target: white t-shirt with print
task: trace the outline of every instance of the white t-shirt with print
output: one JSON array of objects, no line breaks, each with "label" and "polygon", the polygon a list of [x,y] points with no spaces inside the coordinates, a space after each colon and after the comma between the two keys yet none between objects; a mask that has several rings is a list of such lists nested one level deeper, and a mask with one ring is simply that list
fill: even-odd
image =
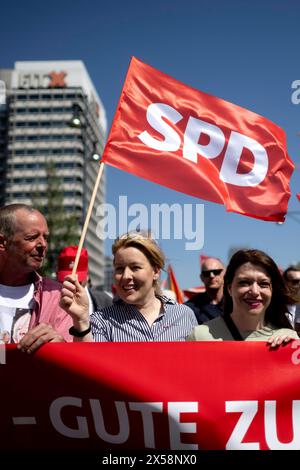
[{"label": "white t-shirt with print", "polygon": [[35,302],[33,297],[34,289],[34,283],[22,286],[8,286],[0,284],[0,343],[18,343],[23,336],[27,333],[33,308]]}]

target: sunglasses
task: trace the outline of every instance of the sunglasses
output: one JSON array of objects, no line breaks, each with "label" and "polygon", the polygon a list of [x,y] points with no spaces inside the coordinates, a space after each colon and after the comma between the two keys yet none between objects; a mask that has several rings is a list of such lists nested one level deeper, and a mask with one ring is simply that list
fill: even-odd
[{"label": "sunglasses", "polygon": [[201,275],[202,274],[204,277],[208,277],[212,274],[211,273],[215,276],[217,276],[221,274],[223,270],[224,269],[214,269],[210,270],[206,270],[202,271]]}]

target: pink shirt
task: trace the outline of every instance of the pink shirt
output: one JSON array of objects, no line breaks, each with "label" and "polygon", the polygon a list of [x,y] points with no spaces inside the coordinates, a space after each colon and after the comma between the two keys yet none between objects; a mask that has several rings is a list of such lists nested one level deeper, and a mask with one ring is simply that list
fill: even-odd
[{"label": "pink shirt", "polygon": [[59,305],[61,285],[57,282],[45,277],[41,277],[38,273],[34,272],[34,293],[35,305],[33,309],[29,326],[29,330],[40,323],[46,323],[53,327],[66,341],[71,342],[73,341],[73,337],[69,334],[68,330],[73,324],[72,319]]}]

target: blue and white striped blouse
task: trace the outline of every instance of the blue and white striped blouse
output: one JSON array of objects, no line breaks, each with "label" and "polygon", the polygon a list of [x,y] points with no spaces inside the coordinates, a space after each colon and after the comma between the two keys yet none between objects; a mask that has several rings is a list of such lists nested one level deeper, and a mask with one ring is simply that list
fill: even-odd
[{"label": "blue and white striped blouse", "polygon": [[93,337],[95,342],[112,342],[171,341],[184,341],[187,336],[198,323],[193,311],[187,306],[176,303],[175,301],[164,296],[156,296],[163,302],[163,311],[150,327],[148,323],[142,314],[133,305],[127,304],[119,299],[111,306],[95,312],[91,316],[91,324]]}]

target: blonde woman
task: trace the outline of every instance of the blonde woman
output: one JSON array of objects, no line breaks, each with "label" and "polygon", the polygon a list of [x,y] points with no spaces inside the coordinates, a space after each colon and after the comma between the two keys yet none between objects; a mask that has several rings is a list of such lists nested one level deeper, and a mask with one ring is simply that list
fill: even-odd
[{"label": "blonde woman", "polygon": [[66,276],[61,293],[61,305],[71,316],[73,320],[73,326],[69,331],[74,337],[74,341],[171,341],[184,341],[186,337],[198,323],[193,312],[189,307],[178,304],[173,300],[161,294],[159,282],[160,274],[165,262],[163,253],[153,238],[149,234],[144,235],[138,232],[125,234],[114,242],[112,249],[114,257],[114,280],[118,298],[111,306],[93,313],[89,319],[88,304],[84,290],[72,276]]}]

